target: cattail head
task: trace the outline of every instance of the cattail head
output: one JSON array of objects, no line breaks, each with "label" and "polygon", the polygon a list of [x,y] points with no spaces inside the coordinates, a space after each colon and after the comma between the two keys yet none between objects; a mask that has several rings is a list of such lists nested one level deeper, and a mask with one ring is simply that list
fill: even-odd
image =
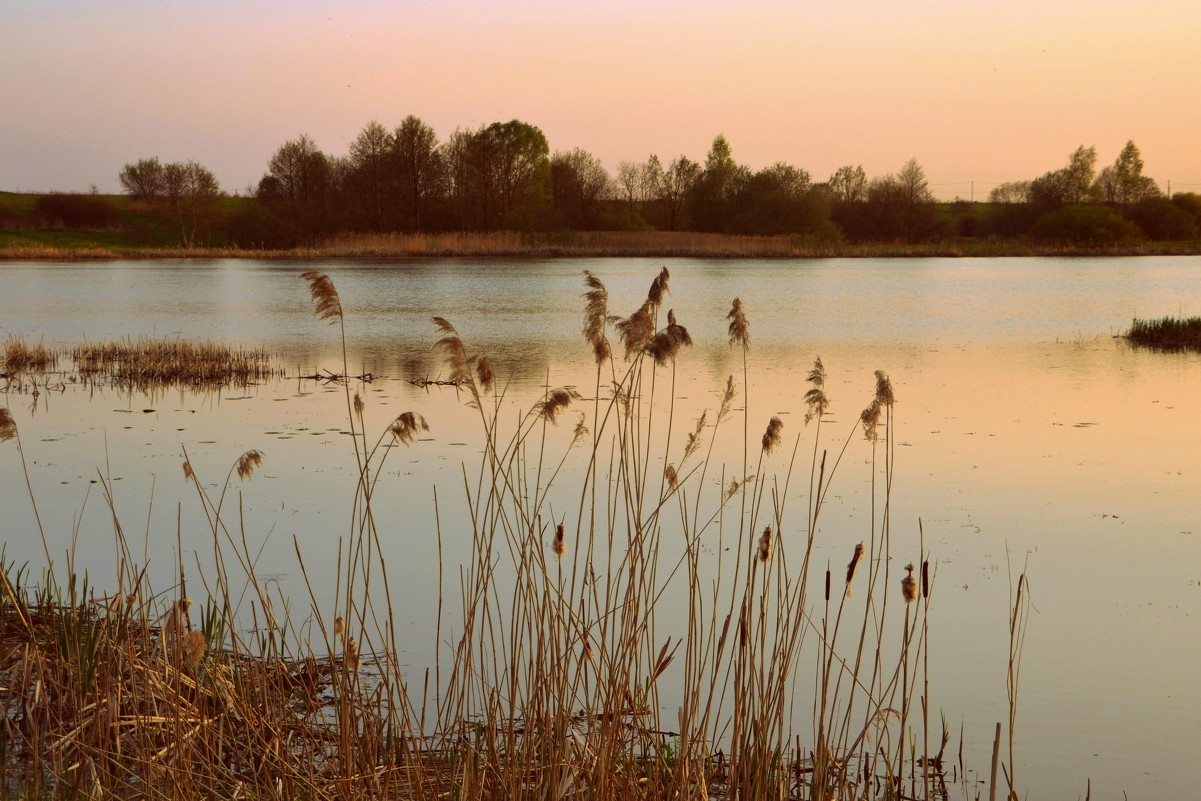
[{"label": "cattail head", "polygon": [[921,580],[922,598],[928,598],[930,593],[929,570],[929,564],[928,560],[924,560],[922,564],[921,573]]},{"label": "cattail head", "polygon": [[586,633],[582,635],[582,658],[586,661],[591,662],[595,660],[595,653],[590,643],[590,639]]},{"label": "cattail head", "polygon": [[262,464],[263,454],[260,450],[250,450],[243,454],[238,460],[236,464],[236,469],[239,479],[246,480],[252,477],[256,469]]},{"label": "cattail head", "polygon": [[855,547],[852,559],[848,565],[846,579],[846,597],[852,596],[853,581],[855,573],[864,553],[864,544],[861,542]]},{"label": "cattail head", "polygon": [[340,638],[345,634],[346,628],[344,619],[339,615],[335,620],[333,629],[335,638]]},{"label": "cattail head", "polygon": [[764,530],[759,540],[758,547],[758,560],[762,563],[767,563],[772,559],[774,548],[772,533],[772,529],[769,525]]},{"label": "cattail head", "polygon": [[208,642],[204,633],[199,630],[192,630],[184,637],[182,647],[184,663],[193,669],[198,666],[208,649]]},{"label": "cattail head", "polygon": [[728,332],[730,345],[745,348],[749,348],[749,324],[740,298],[736,297],[733,301],[731,310],[726,317],[729,321]]},{"label": "cattail head", "polygon": [[353,673],[357,673],[360,667],[360,657],[359,646],[355,638],[351,637],[347,642],[345,659],[349,670]]},{"label": "cattail head", "polygon": [[14,438],[17,434],[17,427],[14,419],[8,409],[4,407],[0,407],[0,442],[6,441]]},{"label": "cattail head", "polygon": [[301,278],[309,282],[310,292],[315,305],[315,313],[319,319],[328,319],[332,322],[341,319],[343,314],[340,299],[332,281],[327,275],[316,271],[308,271],[301,274]]},{"label": "cattail head", "polygon": [[779,417],[773,416],[770,420],[762,439],[762,447],[765,454],[771,454],[781,441],[781,434],[783,423]]},{"label": "cattail head", "polygon": [[389,430],[396,442],[407,445],[411,444],[415,439],[419,431],[430,431],[427,422],[421,415],[411,411],[403,413],[396,418],[390,426]]},{"label": "cattail head", "polygon": [[552,550],[556,556],[560,558],[566,554],[565,528],[563,523],[559,523],[556,528],[552,542]]},{"label": "cattail head", "polygon": [[828,568],[825,572],[825,587],[824,598],[827,603],[830,599],[831,593],[831,572]]},{"label": "cattail head", "polygon": [[585,270],[585,283],[588,289],[584,296],[586,301],[585,305],[583,334],[592,347],[597,364],[600,365],[607,361],[611,354],[609,343],[604,334],[605,325],[608,318],[607,291],[602,282],[592,273]]},{"label": "cattail head", "polygon": [[669,464],[664,472],[664,476],[670,490],[674,491],[678,488],[679,478],[676,468],[672,465]]},{"label": "cattail head", "polygon": [[547,421],[554,423],[559,415],[573,400],[577,400],[581,397],[578,392],[568,387],[563,387],[549,391],[544,399],[537,404],[537,412]]},{"label": "cattail head", "polygon": [[907,575],[902,580],[902,589],[903,597],[906,603],[911,603],[917,598],[917,583],[913,576],[914,565],[911,563],[906,566]]},{"label": "cattail head", "polygon": [[182,464],[183,469],[183,473],[186,480],[193,480],[195,476],[190,461],[186,460]]}]

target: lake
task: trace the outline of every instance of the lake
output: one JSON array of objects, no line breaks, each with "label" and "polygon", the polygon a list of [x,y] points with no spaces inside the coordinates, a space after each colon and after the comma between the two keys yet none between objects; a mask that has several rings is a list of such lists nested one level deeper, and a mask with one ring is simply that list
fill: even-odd
[{"label": "lake", "polygon": [[[124,337],[178,337],[262,348],[277,356],[287,380],[200,393],[177,389],[144,392],[75,383],[55,375],[13,383],[0,399],[16,419],[49,552],[61,569],[69,557],[102,589],[118,559],[112,515],[101,492],[107,485],[130,552],[163,591],[176,581],[181,560],[192,583],[211,562],[212,544],[195,489],[182,478],[183,455],[215,496],[240,453],[258,448],[265,460],[253,480],[230,483],[258,576],[268,578],[303,620],[311,604],[295,553],[301,550],[318,605],[338,591],[332,580],[339,543],[350,535],[356,471],[343,387],[302,376],[343,371],[339,328],[316,318],[301,271],[321,270],[333,278],[344,308],[350,374],[373,374],[371,383],[355,381],[371,442],[404,410],[420,413],[431,428],[410,445],[390,449],[373,499],[395,596],[392,610],[407,665],[421,671],[433,661],[440,538],[449,595],[458,598],[456,560],[466,558],[464,488],[480,460],[479,415],[453,387],[411,383],[448,378],[432,315],[451,321],[469,350],[495,360],[503,420],[539,401],[546,386],[575,386],[587,411],[598,394],[592,352],[581,335],[585,269],[605,283],[612,313],[631,315],[662,265],[672,272],[666,301],[693,340],[656,388],[675,397],[676,428],[687,432],[703,409],[716,410],[729,375],[740,389],[730,429],[746,424],[755,443],[771,416],[783,421],[784,452],[798,441],[797,473],[780,500],[789,507],[779,537],[804,535],[814,425],[804,424],[805,376],[818,355],[827,368],[830,403],[818,446],[832,455],[847,444],[847,458],[826,502],[813,564],[837,574],[872,529],[872,451],[855,424],[883,370],[895,386],[895,471],[890,514],[895,581],[905,561],[920,560],[919,526],[937,576],[930,609],[933,720],[945,713],[954,753],[961,734],[967,765],[986,777],[995,723],[1005,720],[1011,586],[1026,569],[1031,611],[1022,656],[1015,737],[1016,787],[1031,798],[1083,798],[1090,778],[1094,798],[1182,798],[1196,793],[1192,759],[1201,747],[1201,628],[1201,355],[1136,350],[1115,337],[1135,318],[1201,314],[1201,257],[1087,259],[665,260],[412,261],[399,263],[207,261],[1,264],[0,334],[65,346]],[[46,560],[15,448],[0,444],[0,506],[6,562],[42,567]],[[743,376],[742,352],[727,345],[727,314],[735,296],[745,305],[752,339]],[[741,469],[741,430],[735,446],[722,439],[714,459]],[[665,603],[659,633],[673,630],[672,606]],[[776,455],[771,472],[784,475],[788,456]],[[584,469],[567,460],[566,480]],[[669,719],[679,702],[662,697]]]}]

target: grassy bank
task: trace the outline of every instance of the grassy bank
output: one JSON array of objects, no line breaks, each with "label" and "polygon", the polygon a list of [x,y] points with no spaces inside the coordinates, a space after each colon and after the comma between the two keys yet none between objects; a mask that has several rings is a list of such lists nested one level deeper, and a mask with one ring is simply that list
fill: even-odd
[{"label": "grassy bank", "polygon": [[[347,485],[349,533],[316,561],[336,572],[336,598],[280,599],[252,567],[258,556],[241,527],[239,489],[263,463],[257,449],[236,457],[223,481],[196,475],[185,452],[180,459],[212,542],[214,574],[197,576],[182,553],[173,586],[151,587],[114,517],[113,540],[123,558],[102,591],[76,570],[73,557],[38,574],[5,562],[0,578],[0,665],[0,793],[22,798],[505,799],[942,799],[958,779],[972,793],[932,699],[929,641],[938,631],[932,606],[938,572],[915,520],[896,533],[890,515],[894,457],[894,392],[885,373],[864,389],[865,408],[835,434],[828,433],[825,367],[818,358],[809,372],[806,423],[793,432],[744,393],[752,322],[736,298],[729,312],[729,345],[741,358],[741,377],[730,375],[716,408],[683,422],[674,409],[676,357],[693,339],[665,306],[670,276],[664,268],[629,317],[611,316],[603,281],[585,274],[584,334],[596,357],[594,386],[551,388],[519,415],[505,400],[488,355],[474,350],[447,319],[432,318],[446,370],[479,420],[477,464],[465,466],[460,494],[471,549],[463,564],[443,564],[441,522],[418,532],[413,521],[377,520],[371,498],[403,477],[385,464],[390,452],[411,444],[430,424],[412,412],[401,413],[380,433],[364,429],[364,398],[345,382],[346,424],[358,471]],[[403,663],[391,609],[415,602],[392,587],[384,544],[402,536],[437,539],[440,593],[417,602],[437,622],[437,662],[414,671]],[[846,463],[870,472],[870,507],[855,515],[858,532],[834,525],[847,567],[821,569],[814,557],[831,491],[839,498]],[[344,330],[350,324],[331,279],[306,272],[317,316]],[[1025,609],[1020,579],[1011,623],[1009,731],[1012,738]],[[25,445],[10,413],[0,408],[1,457],[26,461]],[[1011,792],[1016,779],[1012,741],[1004,772]],[[298,569],[307,581],[311,567],[297,546]],[[253,629],[246,627],[246,605],[258,610]],[[731,465],[714,458],[718,452],[738,452]]]},{"label": "grassy bank", "polygon": [[1154,320],[1135,318],[1125,336],[1132,344],[1164,350],[1189,350],[1201,352],[1201,317],[1179,318],[1170,316]]},{"label": "grassy bank", "polygon": [[255,249],[224,247],[145,246],[130,241],[118,232],[39,231],[0,233],[0,261],[48,261],[142,259],[275,259],[282,260],[447,258],[608,258],[612,257],[812,259],[817,258],[1009,257],[1071,257],[1181,255],[1201,255],[1201,242],[1161,242],[1109,247],[1087,248],[1012,241],[965,240],[915,245],[887,244],[819,244],[792,237],[754,237],[684,232],[455,233],[437,234],[372,234],[335,236],[312,247],[291,249]]}]

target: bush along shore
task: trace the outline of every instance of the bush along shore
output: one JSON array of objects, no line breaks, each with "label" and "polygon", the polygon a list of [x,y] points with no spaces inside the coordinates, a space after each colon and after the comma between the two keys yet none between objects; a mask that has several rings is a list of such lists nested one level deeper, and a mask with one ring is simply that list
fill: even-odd
[{"label": "bush along shore", "polygon": [[[348,428],[358,469],[348,488],[350,533],[337,547],[337,602],[311,595],[301,624],[253,567],[255,557],[230,498],[264,463],[257,449],[236,457],[223,481],[197,475],[184,452],[180,459],[212,538],[214,575],[190,575],[181,554],[177,585],[152,589],[113,518],[119,565],[103,591],[68,562],[55,566],[47,544],[42,573],[4,561],[0,579],[0,794],[24,798],[517,799],[943,799],[958,781],[966,796],[979,793],[936,710],[931,710],[930,638],[936,634],[936,562],[925,548],[919,521],[906,524],[904,553],[890,514],[894,461],[894,394],[888,375],[878,371],[863,410],[835,435],[827,433],[826,367],[816,358],[808,375],[806,423],[794,433],[777,417],[764,418],[745,391],[751,321],[737,298],[728,314],[730,347],[741,354],[741,376],[730,376],[714,408],[682,424],[674,411],[675,360],[693,339],[664,303],[670,276],[664,268],[629,317],[611,316],[602,279],[586,272],[584,334],[597,361],[588,400],[572,387],[550,387],[520,416],[506,403],[487,353],[476,353],[448,319],[433,317],[437,351],[479,420],[480,461],[464,470],[471,548],[464,564],[443,569],[440,522],[423,534],[439,542],[439,572],[450,584],[426,605],[438,628],[436,665],[414,671],[402,662],[390,611],[396,601],[382,545],[397,523],[376,518],[371,498],[398,475],[384,468],[389,452],[414,444],[430,424],[415,412],[400,413],[381,433],[365,430],[365,398],[343,381]],[[845,461],[871,470],[873,490],[857,536],[847,539],[845,568],[821,570],[813,557],[829,492],[838,494]],[[1009,717],[997,727],[990,790],[1012,798],[1019,775],[1012,749],[1026,603],[1022,576],[1010,612]],[[329,276],[305,272],[317,316],[336,325],[345,349],[347,318]],[[0,456],[26,462],[25,446],[12,414],[0,407]],[[720,464],[717,438],[734,442],[735,464]],[[245,625],[244,598],[259,610],[252,635]],[[298,567],[308,584],[310,565],[297,547]],[[804,508],[792,509],[785,499],[803,496]]]}]

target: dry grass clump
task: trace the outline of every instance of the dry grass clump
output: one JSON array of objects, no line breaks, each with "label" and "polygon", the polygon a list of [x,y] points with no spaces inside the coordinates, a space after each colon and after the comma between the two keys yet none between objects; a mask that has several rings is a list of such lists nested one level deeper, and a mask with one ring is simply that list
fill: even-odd
[{"label": "dry grass clump", "polygon": [[83,379],[93,381],[109,381],[119,386],[144,388],[171,385],[206,387],[225,385],[244,386],[283,375],[283,371],[273,364],[267,353],[259,349],[236,347],[208,342],[191,342],[179,339],[124,338],[120,340],[83,344],[70,349],[69,353]]},{"label": "dry grass clump", "polygon": [[15,337],[10,335],[5,342],[3,357],[0,363],[3,367],[3,372],[7,374],[30,371],[41,372],[52,370],[57,364],[59,353],[57,349],[45,346],[42,342],[32,343],[20,337]]},{"label": "dry grass clump", "polygon": [[1137,345],[1163,350],[1174,351],[1182,350],[1201,351],[1201,317],[1178,318],[1169,316],[1156,320],[1135,318],[1125,336],[1128,340]]}]

